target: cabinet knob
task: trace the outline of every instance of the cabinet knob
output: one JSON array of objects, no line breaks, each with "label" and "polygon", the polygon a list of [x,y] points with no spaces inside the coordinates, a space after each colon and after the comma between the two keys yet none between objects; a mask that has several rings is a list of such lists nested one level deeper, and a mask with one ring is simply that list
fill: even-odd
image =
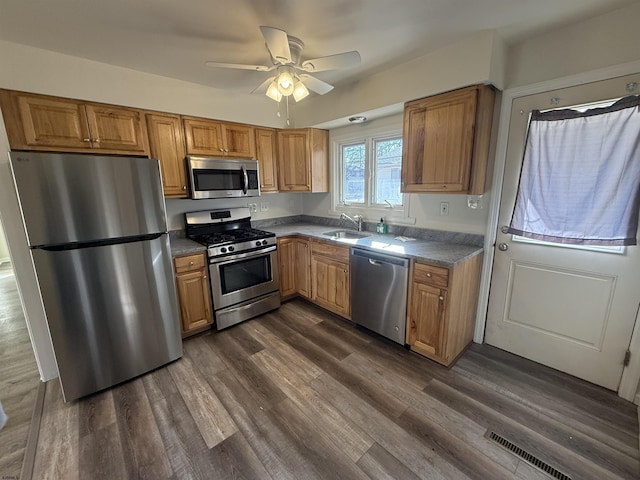
[{"label": "cabinet knob", "polygon": [[204,274],[203,279],[207,279],[207,276],[205,275]]},{"label": "cabinet knob", "polygon": [[194,264],[193,260],[192,262],[191,260],[189,263],[190,266],[193,266]]},{"label": "cabinet knob", "polygon": [[186,184],[185,186],[184,184],[182,187],[182,190],[186,190],[187,188]]},{"label": "cabinet knob", "polygon": [[433,277],[432,276],[432,274],[430,273],[426,273],[426,276],[429,278]]},{"label": "cabinet knob", "polygon": [[85,142],[89,142],[92,140],[89,138],[83,138],[83,141]]},{"label": "cabinet knob", "polygon": [[348,269],[347,271],[345,268],[344,273],[348,273]]},{"label": "cabinet knob", "polygon": [[444,300],[444,297],[443,296],[439,296],[439,300],[442,301]]},{"label": "cabinet knob", "polygon": [[100,139],[98,138],[93,139],[91,140],[96,143],[100,143]]}]

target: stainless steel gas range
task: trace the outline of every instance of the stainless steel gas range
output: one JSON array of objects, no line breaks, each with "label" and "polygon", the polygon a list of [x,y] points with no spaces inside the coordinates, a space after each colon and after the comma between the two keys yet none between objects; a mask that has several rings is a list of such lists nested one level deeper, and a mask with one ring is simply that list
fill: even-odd
[{"label": "stainless steel gas range", "polygon": [[190,212],[185,214],[186,233],[188,238],[207,246],[211,288],[216,324],[216,328],[220,330],[279,307],[280,302],[276,237],[274,233],[251,228],[249,208],[232,208]]}]

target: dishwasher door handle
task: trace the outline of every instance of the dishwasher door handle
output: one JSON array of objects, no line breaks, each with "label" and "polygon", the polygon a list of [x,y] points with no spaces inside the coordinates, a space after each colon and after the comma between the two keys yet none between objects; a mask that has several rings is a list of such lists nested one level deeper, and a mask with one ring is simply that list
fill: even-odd
[{"label": "dishwasher door handle", "polygon": [[383,262],[377,261],[370,258],[369,257],[368,261],[371,265],[378,266],[384,265],[383,264]]}]

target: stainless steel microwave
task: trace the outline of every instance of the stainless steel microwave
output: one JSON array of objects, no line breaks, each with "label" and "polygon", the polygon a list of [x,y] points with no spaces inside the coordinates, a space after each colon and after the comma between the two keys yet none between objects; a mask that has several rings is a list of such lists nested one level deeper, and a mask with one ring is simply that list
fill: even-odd
[{"label": "stainless steel microwave", "polygon": [[189,175],[191,187],[191,199],[200,199],[246,197],[260,196],[258,164],[257,160],[246,159],[217,158],[194,156],[187,157]]}]

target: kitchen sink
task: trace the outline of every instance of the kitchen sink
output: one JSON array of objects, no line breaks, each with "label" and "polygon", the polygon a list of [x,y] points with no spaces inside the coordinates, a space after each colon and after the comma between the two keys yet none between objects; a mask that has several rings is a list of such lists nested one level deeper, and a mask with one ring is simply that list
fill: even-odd
[{"label": "kitchen sink", "polygon": [[335,230],[333,231],[323,232],[323,235],[328,236],[335,240],[354,240],[362,238],[369,236],[355,231],[343,230]]}]

